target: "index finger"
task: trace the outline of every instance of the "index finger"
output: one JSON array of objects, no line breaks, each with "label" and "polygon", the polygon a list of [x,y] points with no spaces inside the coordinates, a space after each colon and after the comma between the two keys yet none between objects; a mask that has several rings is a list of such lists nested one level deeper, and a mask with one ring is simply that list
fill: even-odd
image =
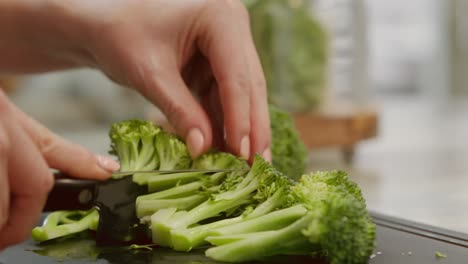
[{"label": "index finger", "polygon": [[224,124],[226,132],[226,142],[231,151],[242,156],[250,158],[257,153],[262,155],[268,149],[270,140],[268,112],[266,98],[266,88],[264,78],[251,36],[248,15],[240,1],[213,1],[209,3],[216,3],[210,8],[212,14],[204,16],[213,19],[205,24],[207,29],[199,39],[199,47],[210,63],[216,80],[218,84],[224,116]]}]

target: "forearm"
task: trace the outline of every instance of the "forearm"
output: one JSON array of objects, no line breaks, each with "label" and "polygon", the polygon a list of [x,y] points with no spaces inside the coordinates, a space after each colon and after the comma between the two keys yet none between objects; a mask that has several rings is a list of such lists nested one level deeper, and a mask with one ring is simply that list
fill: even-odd
[{"label": "forearm", "polygon": [[72,4],[72,1],[48,0],[0,0],[0,74],[9,73],[26,73],[37,72],[81,66],[85,63],[83,59],[87,56],[87,52],[82,47],[83,38],[81,34],[83,33],[73,19],[66,5]]}]

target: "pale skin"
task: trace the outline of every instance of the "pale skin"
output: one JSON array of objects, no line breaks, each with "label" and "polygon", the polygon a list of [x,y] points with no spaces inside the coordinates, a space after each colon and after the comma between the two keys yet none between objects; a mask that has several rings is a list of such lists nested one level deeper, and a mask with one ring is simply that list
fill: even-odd
[{"label": "pale skin", "polygon": [[[248,14],[240,1],[236,0],[49,0],[0,0],[0,72],[9,74],[39,72],[80,67],[92,67],[100,70],[116,82],[138,91],[162,110],[177,133],[186,140],[192,157],[197,157],[214,146],[251,160],[257,152],[270,161],[270,134],[265,81],[259,60],[250,34]],[[0,250],[28,237],[32,227],[36,225],[47,195],[53,184],[50,168],[58,169],[80,178],[107,179],[119,166],[109,158],[95,155],[80,146],[67,141],[52,133],[13,105],[4,94],[0,92]]]}]

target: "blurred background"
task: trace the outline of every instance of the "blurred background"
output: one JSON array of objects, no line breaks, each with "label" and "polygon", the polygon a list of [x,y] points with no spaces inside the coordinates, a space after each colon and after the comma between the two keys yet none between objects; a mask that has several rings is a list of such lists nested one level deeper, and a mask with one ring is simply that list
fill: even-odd
[{"label": "blurred background", "polygon": [[[302,137],[309,148],[309,170],[340,169],[348,171],[353,179],[360,184],[371,210],[428,224],[468,233],[468,196],[465,191],[468,184],[468,60],[468,18],[459,12],[468,8],[468,2],[460,0],[395,0],[391,1],[379,0],[244,0],[251,14],[253,35],[268,79],[269,101],[291,112]],[[109,148],[108,129],[112,122],[135,117],[146,118],[157,116],[157,110],[132,90],[118,86],[98,72],[84,69],[56,73],[6,78],[0,80],[12,99],[18,106],[57,133],[98,153],[106,154]]]}]

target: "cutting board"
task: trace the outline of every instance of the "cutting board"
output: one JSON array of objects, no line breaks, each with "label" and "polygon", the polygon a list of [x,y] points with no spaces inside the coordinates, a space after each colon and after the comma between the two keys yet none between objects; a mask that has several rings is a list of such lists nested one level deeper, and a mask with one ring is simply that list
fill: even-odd
[{"label": "cutting board", "polygon": [[[404,263],[424,264],[437,263],[468,263],[468,239],[467,235],[383,215],[376,213],[372,213],[374,221],[377,225],[377,247],[374,255],[370,258],[369,263],[377,264]],[[0,254],[0,264],[21,264],[26,263],[43,264],[47,263],[80,264],[87,263],[120,264],[128,263],[143,264],[149,263],[168,264],[214,264],[218,263],[205,257],[202,250],[189,253],[180,253],[165,249],[156,249],[152,251],[120,249],[111,248],[101,249],[95,247],[94,241],[87,239],[65,240],[60,243],[38,245],[30,240],[18,245],[9,248]],[[327,263],[323,260],[306,257],[277,257],[256,263],[286,263],[290,264],[301,263]],[[436,251],[445,254],[447,258],[440,258],[436,256]]]}]

